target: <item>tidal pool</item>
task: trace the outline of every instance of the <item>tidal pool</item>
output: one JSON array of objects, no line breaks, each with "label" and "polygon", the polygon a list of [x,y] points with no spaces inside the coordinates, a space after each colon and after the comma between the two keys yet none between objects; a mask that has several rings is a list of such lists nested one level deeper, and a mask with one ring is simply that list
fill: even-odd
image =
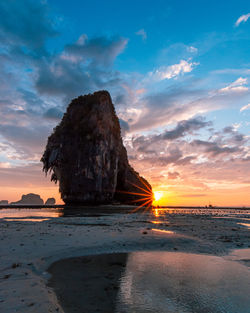
[{"label": "tidal pool", "polygon": [[[250,272],[247,266],[250,256],[250,249],[244,250],[235,250],[232,255],[224,257],[176,252],[135,252],[127,254],[108,254],[61,260],[53,264],[48,270],[52,274],[49,284],[55,291],[65,311],[69,312],[137,313],[250,313]],[[242,259],[246,262],[241,263]]]},{"label": "tidal pool", "polygon": [[250,313],[250,271],[246,266],[234,261],[215,256],[170,252],[137,252],[129,254],[125,271],[121,274],[119,293],[117,299],[117,305],[116,312],[123,313],[141,313],[145,312],[178,313]]}]

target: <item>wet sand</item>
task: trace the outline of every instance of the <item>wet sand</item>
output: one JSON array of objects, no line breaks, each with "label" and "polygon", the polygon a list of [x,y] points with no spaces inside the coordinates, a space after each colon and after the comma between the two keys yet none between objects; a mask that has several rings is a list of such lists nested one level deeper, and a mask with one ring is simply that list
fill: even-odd
[{"label": "wet sand", "polygon": [[[62,259],[94,255],[118,253],[127,253],[133,251],[173,251],[215,255],[227,255],[233,249],[246,248],[250,247],[250,231],[248,226],[250,215],[249,210],[242,211],[226,210],[228,212],[208,210],[169,210],[163,214],[160,210],[152,212],[129,214],[122,209],[110,207],[103,211],[99,209],[81,214],[78,209],[78,214],[68,211],[64,216],[50,217],[46,215],[46,220],[35,222],[38,217],[33,216],[29,213],[25,222],[24,218],[15,218],[11,221],[6,218],[0,219],[0,243],[1,247],[0,262],[0,311],[5,313],[22,312],[26,313],[33,312],[39,313],[50,312],[65,312],[58,299],[57,294],[48,282],[51,277],[47,270],[54,263]],[[240,263],[249,265],[249,257],[242,256]]]}]

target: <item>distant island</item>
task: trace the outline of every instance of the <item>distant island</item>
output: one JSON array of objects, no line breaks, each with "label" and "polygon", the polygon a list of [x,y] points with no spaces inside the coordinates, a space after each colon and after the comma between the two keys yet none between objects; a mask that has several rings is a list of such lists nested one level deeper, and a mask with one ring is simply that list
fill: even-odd
[{"label": "distant island", "polygon": [[[30,194],[22,195],[22,196],[20,200],[13,202],[10,203],[10,205],[49,205],[55,205],[56,203],[56,201],[54,197],[49,198],[44,202],[40,195],[32,193],[28,193]],[[0,205],[8,205],[10,201],[6,200],[0,200]]]},{"label": "distant island", "polygon": [[9,201],[8,203],[8,200],[0,200],[0,205],[8,205]]}]

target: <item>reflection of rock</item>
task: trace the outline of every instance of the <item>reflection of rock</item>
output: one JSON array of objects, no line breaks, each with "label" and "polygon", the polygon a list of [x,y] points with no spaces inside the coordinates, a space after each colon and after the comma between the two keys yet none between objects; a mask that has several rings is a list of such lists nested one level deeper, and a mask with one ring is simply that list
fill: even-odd
[{"label": "reflection of rock", "polygon": [[8,204],[8,200],[0,200],[0,205],[7,205]]},{"label": "reflection of rock", "polygon": [[12,202],[11,204],[18,204],[35,205],[43,205],[44,203],[43,199],[41,199],[40,195],[35,194],[31,193],[30,193],[26,195],[22,195],[22,196],[21,200],[20,200],[16,202]]},{"label": "reflection of rock", "polygon": [[126,203],[132,200],[139,200],[138,195],[125,194],[127,192],[146,193],[139,188],[148,190],[145,195],[139,196],[142,198],[151,196],[151,187],[147,181],[138,175],[128,163],[127,154],[126,150],[122,142],[119,122],[114,109],[110,95],[107,91],[100,91],[90,95],[81,96],[73,100],[69,106],[62,120],[49,138],[45,151],[41,160],[44,166],[43,169],[46,173],[52,171],[51,180],[56,182],[59,181],[59,188],[62,198],[66,204],[97,203],[107,203],[116,200]]},{"label": "reflection of rock", "polygon": [[55,201],[56,203],[55,198],[48,198],[45,203],[45,205],[55,205]]}]

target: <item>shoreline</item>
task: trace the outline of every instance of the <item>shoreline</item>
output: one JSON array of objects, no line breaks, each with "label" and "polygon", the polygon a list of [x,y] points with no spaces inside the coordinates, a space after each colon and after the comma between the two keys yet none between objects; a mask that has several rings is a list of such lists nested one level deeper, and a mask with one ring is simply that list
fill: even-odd
[{"label": "shoreline", "polygon": [[[10,222],[0,219],[0,228],[2,253],[0,261],[0,288],[1,292],[0,301],[0,308],[4,313],[23,312],[27,313],[32,312],[42,313],[47,312],[64,312],[57,300],[54,290],[46,285],[50,276],[47,272],[50,265],[60,260],[67,258],[78,257],[108,253],[126,253],[136,251],[174,251],[213,255],[227,255],[232,249],[249,248],[250,236],[249,228],[239,224],[235,217],[215,218],[209,214],[205,215],[193,214],[169,214],[164,217],[154,215],[150,212],[144,214],[140,213],[128,214],[121,212],[102,213],[97,210],[91,215],[75,216],[53,218],[39,223],[19,221],[18,220]],[[240,219],[249,218],[249,215],[242,213]]]},{"label": "shoreline", "polygon": [[[121,205],[106,204],[104,205],[67,205],[63,204],[53,205],[31,205],[33,204],[13,205],[10,204],[6,205],[1,205],[0,203],[0,210],[3,209],[39,209],[48,208],[46,209],[55,208],[60,208],[70,210],[89,210],[93,209],[96,210],[101,210],[110,207],[114,210],[117,208],[125,210],[129,210],[136,207],[136,205],[125,205],[127,204]],[[206,209],[215,210],[250,210],[250,206],[195,206],[176,206],[168,205],[170,206],[163,205],[165,206],[153,206],[150,208],[151,210],[156,209],[195,209],[208,210]],[[146,208],[142,207],[141,210],[142,211]]]}]

